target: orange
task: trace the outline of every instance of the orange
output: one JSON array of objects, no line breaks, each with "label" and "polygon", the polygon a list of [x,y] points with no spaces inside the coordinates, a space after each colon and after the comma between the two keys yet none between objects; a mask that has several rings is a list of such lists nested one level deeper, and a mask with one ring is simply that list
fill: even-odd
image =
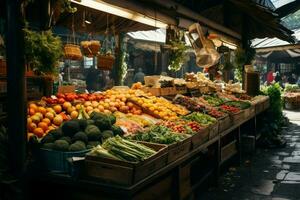
[{"label": "orange", "polygon": [[35,128],[33,132],[36,136],[40,138],[43,137],[44,133],[44,130],[41,128]]},{"label": "orange", "polygon": [[89,112],[93,110],[93,107],[91,106],[87,106],[86,108],[86,112]]},{"label": "orange", "polygon": [[68,106],[67,111],[69,114],[76,110],[77,109],[73,106],[70,107],[69,108]]},{"label": "orange", "polygon": [[32,122],[32,120],[29,116],[27,119],[27,124],[33,123]]},{"label": "orange", "polygon": [[76,111],[72,111],[70,114],[71,118],[73,119],[77,119],[78,117],[78,112]]},{"label": "orange", "polygon": [[40,122],[38,125],[39,128],[42,128],[44,132],[48,130],[48,124],[45,122]]},{"label": "orange", "polygon": [[76,110],[80,110],[81,108],[81,104],[78,104],[75,106]]},{"label": "orange", "polygon": [[62,107],[59,105],[55,105],[53,108],[54,110],[57,114],[62,112]]},{"label": "orange", "polygon": [[32,123],[27,124],[27,129],[30,131],[35,131],[33,130],[38,127],[37,126],[36,124],[31,122]]},{"label": "orange", "polygon": [[35,110],[37,112],[38,111],[38,107],[35,103],[31,103],[29,106],[29,108],[31,108]]},{"label": "orange", "polygon": [[38,112],[42,113],[44,116],[46,113],[47,112],[45,108],[40,106],[39,108],[38,106]]},{"label": "orange", "polygon": [[64,102],[63,104],[63,108],[64,110],[68,110],[69,107],[72,107],[72,104],[69,102]]},{"label": "orange", "polygon": [[34,115],[30,117],[32,118],[31,119],[33,123],[37,123],[36,124],[40,122],[40,117],[38,115]]},{"label": "orange", "polygon": [[44,122],[49,126],[51,124],[51,120],[47,118],[45,118],[41,121]]},{"label": "orange", "polygon": [[53,108],[49,107],[50,108],[46,108],[47,113],[48,112],[52,112],[51,113],[55,114],[55,112]]},{"label": "orange", "polygon": [[60,115],[56,115],[58,116],[55,116],[53,120],[53,124],[59,126],[62,124],[63,120],[62,116]]},{"label": "orange", "polygon": [[34,114],[40,118],[40,120],[43,119],[43,114],[39,112],[38,112]]},{"label": "orange", "polygon": [[36,110],[35,112],[35,109],[31,108],[29,108],[29,112],[28,112],[30,116],[31,114],[31,116],[35,114]]},{"label": "orange", "polygon": [[54,116],[55,115],[51,112],[47,112],[45,115],[45,117],[51,121],[53,120]]}]

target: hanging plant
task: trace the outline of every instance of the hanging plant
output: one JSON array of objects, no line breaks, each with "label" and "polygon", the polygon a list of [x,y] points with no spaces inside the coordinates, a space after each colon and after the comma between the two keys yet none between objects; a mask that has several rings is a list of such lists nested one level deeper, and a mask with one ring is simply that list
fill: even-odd
[{"label": "hanging plant", "polygon": [[29,30],[29,29],[25,28],[24,30],[25,54],[25,58],[27,63],[33,70],[43,74],[54,75],[52,74],[57,74],[57,70],[58,62],[62,55],[63,55],[62,50],[62,43],[60,38],[53,35],[52,30],[39,32]]},{"label": "hanging plant", "polygon": [[244,65],[251,64],[251,63],[255,56],[255,49],[254,49],[250,47],[245,50],[241,48],[237,48],[236,52],[235,50],[235,55],[234,64],[236,69],[235,72],[235,77],[238,81],[242,81],[242,76],[244,68]]},{"label": "hanging plant", "polygon": [[182,66],[186,61],[186,52],[187,48],[184,41],[179,40],[175,40],[177,41],[170,41],[171,47],[169,60],[169,64],[168,69],[175,72],[180,70]]}]

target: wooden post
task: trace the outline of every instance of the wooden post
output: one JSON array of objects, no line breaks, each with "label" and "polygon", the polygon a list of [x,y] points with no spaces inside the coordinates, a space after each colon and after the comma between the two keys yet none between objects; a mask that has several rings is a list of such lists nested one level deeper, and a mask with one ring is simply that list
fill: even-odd
[{"label": "wooden post", "polygon": [[7,68],[7,84],[8,106],[7,110],[8,116],[8,131],[10,168],[12,172],[16,177],[20,178],[24,171],[24,166],[26,154],[26,117],[27,113],[26,104],[26,92],[25,75],[24,52],[24,35],[22,30],[23,26],[23,21],[21,11],[21,0],[11,0],[6,2],[6,20],[7,30],[6,34]]}]

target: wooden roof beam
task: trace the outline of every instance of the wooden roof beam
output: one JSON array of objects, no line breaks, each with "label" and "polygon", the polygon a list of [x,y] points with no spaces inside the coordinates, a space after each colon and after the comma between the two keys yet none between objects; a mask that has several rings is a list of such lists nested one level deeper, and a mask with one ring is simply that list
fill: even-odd
[{"label": "wooden roof beam", "polygon": [[265,52],[276,51],[281,51],[295,49],[300,49],[300,44],[297,44],[293,45],[285,45],[274,47],[268,47],[260,48],[256,48],[256,52],[259,53]]},{"label": "wooden roof beam", "polygon": [[299,0],[295,0],[295,1],[289,3],[282,6],[275,10],[276,14],[277,12],[280,18],[281,18],[286,16],[290,14],[295,12],[300,9],[300,2]]}]

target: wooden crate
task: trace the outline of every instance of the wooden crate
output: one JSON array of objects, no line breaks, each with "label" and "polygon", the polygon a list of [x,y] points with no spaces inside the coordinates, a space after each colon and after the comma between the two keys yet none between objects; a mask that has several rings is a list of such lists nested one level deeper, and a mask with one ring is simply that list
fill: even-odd
[{"label": "wooden crate", "polygon": [[244,111],[242,110],[239,112],[234,114],[230,114],[230,118],[232,122],[232,124],[237,124],[243,121],[244,119]]},{"label": "wooden crate", "polygon": [[260,113],[264,110],[264,106],[263,102],[259,101],[255,104],[255,111],[256,115]]},{"label": "wooden crate", "polygon": [[156,154],[148,158],[147,160],[136,163],[123,161],[100,157],[94,156],[86,156],[85,163],[85,173],[88,177],[100,179],[105,182],[128,186],[133,184],[145,178],[157,170],[167,165],[168,155],[167,146],[165,145],[143,142],[139,142],[158,151]]},{"label": "wooden crate", "polygon": [[185,86],[176,86],[176,94],[183,94],[187,93],[187,87]]},{"label": "wooden crate", "polygon": [[235,140],[230,143],[221,148],[221,162],[223,162],[227,160],[233,156],[233,155],[237,153],[237,145],[236,147],[237,140]]},{"label": "wooden crate", "polygon": [[246,109],[244,109],[244,119],[248,119],[252,118],[255,114],[255,108],[256,107],[252,106]]},{"label": "wooden crate", "polygon": [[75,91],[75,86],[73,85],[68,85],[64,86],[59,86],[58,89],[58,93],[74,93]]},{"label": "wooden crate", "polygon": [[173,144],[169,145],[168,150],[168,163],[170,163],[176,160],[189,152],[191,148],[191,137],[188,138],[180,142]]},{"label": "wooden crate", "polygon": [[192,134],[191,141],[192,145],[192,149],[194,149],[198,147],[202,144],[208,141],[209,139],[209,128],[205,128],[203,129],[199,132],[193,135]]},{"label": "wooden crate", "polygon": [[232,124],[231,117],[230,119],[229,115],[226,115],[226,116],[219,119],[218,118],[219,124],[219,133],[223,132],[224,131],[229,128],[230,128],[230,127]]},{"label": "wooden crate", "polygon": [[161,96],[174,95],[176,94],[176,88],[174,87],[168,87],[164,88],[160,88],[160,94]]},{"label": "wooden crate", "polygon": [[210,140],[218,136],[219,132],[218,130],[219,126],[218,121],[217,122],[213,124],[208,127],[209,129],[209,140]]},{"label": "wooden crate", "polygon": [[148,88],[148,92],[155,96],[161,96],[161,92],[160,88]]}]

